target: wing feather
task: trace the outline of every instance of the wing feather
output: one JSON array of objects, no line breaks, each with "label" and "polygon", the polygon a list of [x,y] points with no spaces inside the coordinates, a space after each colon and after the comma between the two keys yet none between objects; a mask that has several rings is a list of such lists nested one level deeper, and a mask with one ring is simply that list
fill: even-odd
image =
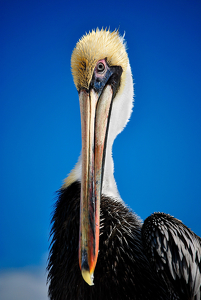
[{"label": "wing feather", "polygon": [[171,283],[177,293],[182,297],[187,297],[184,299],[201,300],[201,239],[197,236],[179,220],[169,215],[161,213],[155,213],[146,219],[142,228],[142,237],[147,255],[153,266],[164,279]]}]

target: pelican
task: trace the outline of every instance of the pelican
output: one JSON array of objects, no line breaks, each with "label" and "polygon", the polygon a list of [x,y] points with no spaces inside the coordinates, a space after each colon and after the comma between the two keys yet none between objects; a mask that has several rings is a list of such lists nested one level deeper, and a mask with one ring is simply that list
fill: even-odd
[{"label": "pelican", "polygon": [[134,93],[132,75],[124,39],[117,31],[98,29],[92,31],[85,35],[78,41],[72,54],[71,63],[73,78],[79,97],[82,134],[82,149],[80,158],[59,191],[52,220],[51,241],[48,266],[49,296],[51,300],[79,299],[96,300],[118,299],[141,300],[155,299],[168,300],[201,300],[201,239],[179,220],[167,214],[161,213],[154,213],[145,220],[143,224],[137,215],[128,208],[120,197],[114,177],[114,167],[112,155],[112,147],[114,140],[127,124],[132,111]]}]

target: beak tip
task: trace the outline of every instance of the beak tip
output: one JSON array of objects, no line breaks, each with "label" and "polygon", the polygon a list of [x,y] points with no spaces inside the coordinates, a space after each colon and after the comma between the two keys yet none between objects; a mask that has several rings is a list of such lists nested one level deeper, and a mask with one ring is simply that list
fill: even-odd
[{"label": "beak tip", "polygon": [[83,269],[82,272],[82,276],[85,281],[88,285],[92,286],[94,285],[93,281],[94,277],[93,271],[91,274],[88,270]]}]

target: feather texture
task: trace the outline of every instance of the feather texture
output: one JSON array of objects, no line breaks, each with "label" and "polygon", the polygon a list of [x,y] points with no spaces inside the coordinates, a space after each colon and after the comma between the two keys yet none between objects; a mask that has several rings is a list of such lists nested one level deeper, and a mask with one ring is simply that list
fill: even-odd
[{"label": "feather texture", "polygon": [[151,262],[154,269],[166,280],[170,281],[174,288],[179,292],[181,299],[200,300],[201,284],[201,239],[197,236],[179,220],[169,215],[162,213],[154,213],[145,220],[142,230],[142,235],[146,253]]},{"label": "feather texture", "polygon": [[168,292],[165,285],[162,281],[152,269],[144,253],[141,237],[141,223],[137,216],[130,211],[124,204],[107,197],[102,196],[101,201],[101,222],[99,254],[97,264],[94,275],[94,286],[90,287],[84,281],[81,275],[78,262],[78,245],[79,223],[80,182],[75,182],[67,188],[60,190],[52,222],[52,241],[50,251],[48,270],[49,274],[48,278],[49,282],[49,295],[51,300],[95,300],[129,300],[148,300],[152,299],[169,300]]},{"label": "feather texture", "polygon": [[81,88],[89,89],[89,86],[91,81],[95,66],[98,61],[107,57],[107,61],[110,66],[121,66],[123,70],[121,84],[121,90],[123,89],[125,82],[125,72],[127,68],[128,64],[128,57],[126,51],[125,44],[122,36],[121,38],[117,30],[112,32],[103,29],[101,30],[97,29],[96,31],[92,30],[92,31],[84,36],[78,41],[74,50],[72,54],[71,61],[71,67],[75,85],[78,91]]}]

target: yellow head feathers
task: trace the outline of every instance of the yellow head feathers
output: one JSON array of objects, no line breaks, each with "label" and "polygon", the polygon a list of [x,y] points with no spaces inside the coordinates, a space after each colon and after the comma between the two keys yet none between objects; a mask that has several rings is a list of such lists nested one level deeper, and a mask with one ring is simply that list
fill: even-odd
[{"label": "yellow head feathers", "polygon": [[125,45],[123,39],[117,31],[110,32],[109,30],[101,30],[97,29],[84,36],[78,41],[74,50],[72,54],[71,61],[72,72],[75,84],[78,92],[80,88],[84,88],[88,89],[91,81],[96,64],[99,60],[107,58],[107,63],[111,66],[122,66],[123,72],[121,78],[121,88],[124,84],[125,78],[125,72],[127,68],[128,62],[128,57],[126,52]]}]

